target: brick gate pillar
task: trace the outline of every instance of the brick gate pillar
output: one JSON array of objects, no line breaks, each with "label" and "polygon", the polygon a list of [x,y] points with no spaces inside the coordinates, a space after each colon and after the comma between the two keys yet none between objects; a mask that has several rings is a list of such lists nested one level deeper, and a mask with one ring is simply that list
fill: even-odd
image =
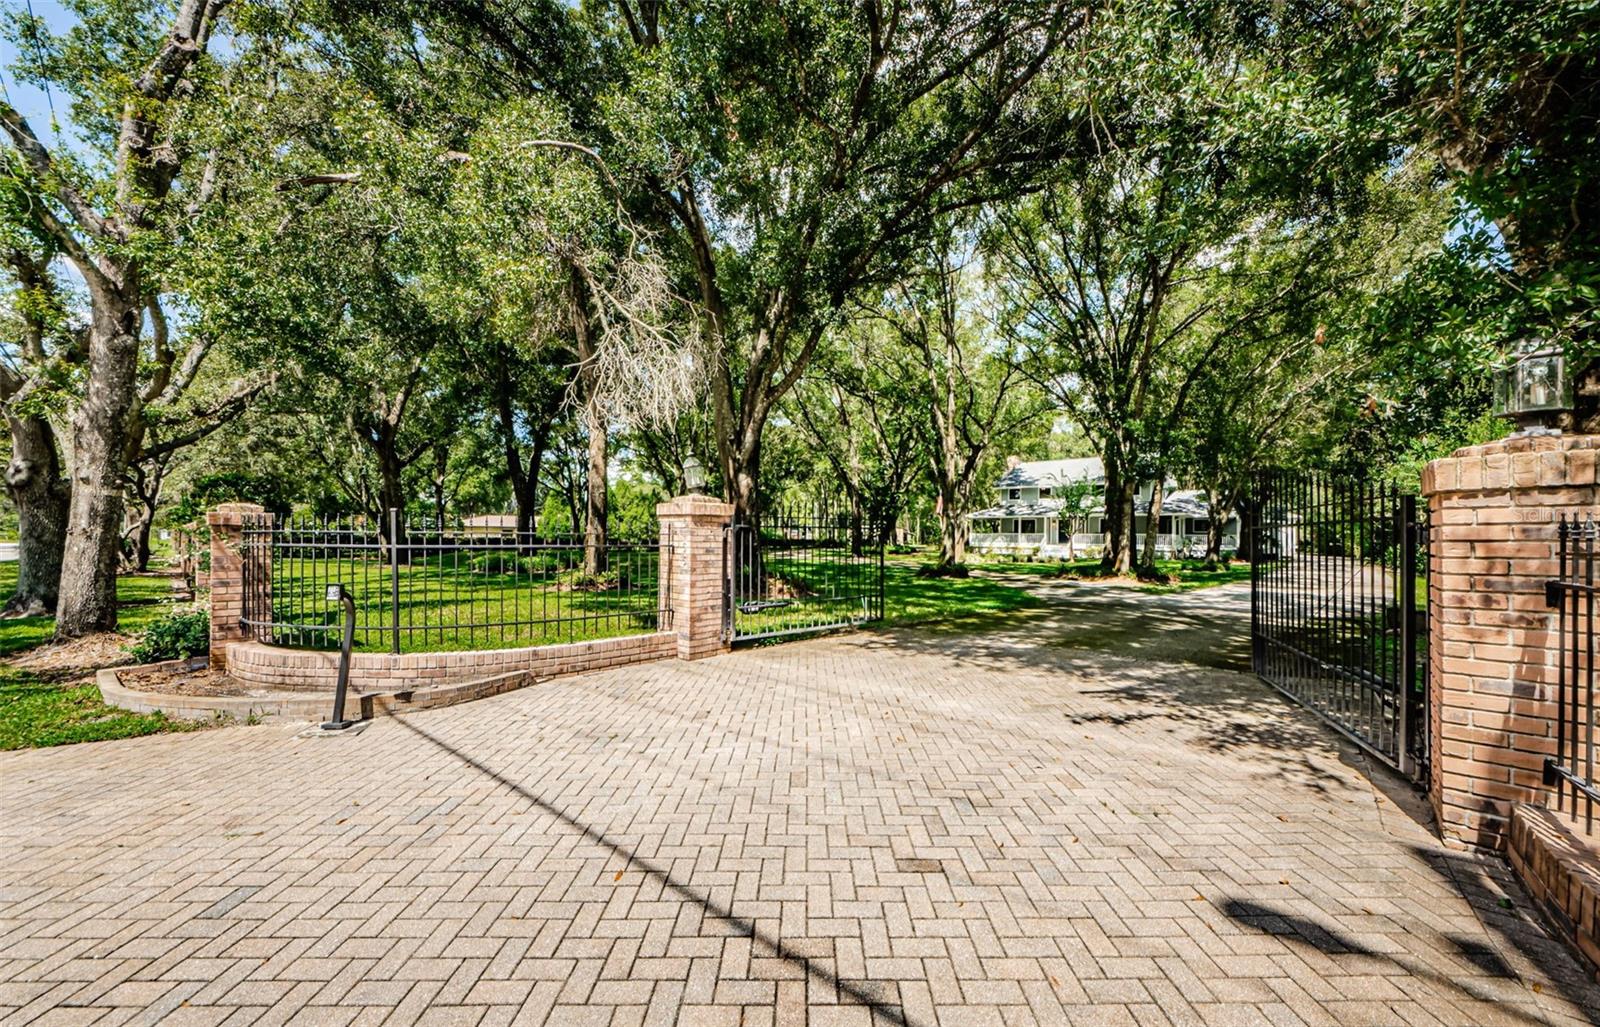
[{"label": "brick gate pillar", "polygon": [[672,629],[677,633],[677,658],[689,660],[715,655],[729,649],[723,635],[723,599],[726,564],[725,531],[732,524],[733,505],[703,495],[687,495],[657,505],[660,526],[661,564],[667,575],[660,588],[663,613],[670,612]]},{"label": "brick gate pillar", "polygon": [[1429,794],[1444,840],[1454,846],[1504,848],[1512,806],[1542,799],[1543,757],[1555,752],[1557,625],[1545,598],[1545,581],[1557,574],[1557,526],[1561,516],[1594,513],[1600,506],[1595,467],[1600,436],[1510,438],[1465,449],[1427,465],[1422,488],[1430,509],[1432,568],[1428,649],[1432,753]]},{"label": "brick gate pillar", "polygon": [[[226,667],[226,650],[229,643],[246,639],[247,633],[241,621],[245,611],[245,591],[248,579],[250,587],[270,589],[270,561],[257,554],[247,554],[243,544],[243,533],[246,526],[262,523],[266,513],[260,505],[230,502],[207,512],[206,519],[210,534],[209,605],[210,660],[211,667],[222,669]],[[247,576],[245,565],[246,558],[254,562]]]}]

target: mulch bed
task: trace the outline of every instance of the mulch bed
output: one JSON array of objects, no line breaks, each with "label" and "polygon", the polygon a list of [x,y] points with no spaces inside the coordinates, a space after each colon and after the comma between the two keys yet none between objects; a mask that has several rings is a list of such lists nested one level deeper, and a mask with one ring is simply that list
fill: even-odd
[{"label": "mulch bed", "polygon": [[97,669],[130,663],[132,658],[125,649],[135,640],[132,636],[109,632],[57,643],[48,643],[13,656],[7,662],[13,667],[30,672],[42,680],[56,683],[73,681],[92,676]]},{"label": "mulch bed", "polygon": [[199,668],[173,671],[123,670],[117,674],[123,686],[139,691],[173,695],[198,696],[247,696],[261,694],[259,690],[251,689],[225,674],[205,665]]}]

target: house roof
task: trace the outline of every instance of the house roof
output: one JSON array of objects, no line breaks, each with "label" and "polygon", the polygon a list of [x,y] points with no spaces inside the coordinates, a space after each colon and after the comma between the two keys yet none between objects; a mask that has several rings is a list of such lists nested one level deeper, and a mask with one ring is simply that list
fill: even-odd
[{"label": "house roof", "polygon": [[1035,502],[1013,501],[1004,502],[994,507],[968,514],[968,519],[982,519],[1028,517],[1053,517],[1059,514],[1061,507],[1061,501],[1045,500]]},{"label": "house roof", "polygon": [[[1166,494],[1161,509],[1162,514],[1203,517],[1209,515],[1210,509],[1203,493],[1198,490],[1180,490]],[[1148,504],[1143,504],[1147,513]]]},{"label": "house roof", "polygon": [[1103,464],[1098,457],[1055,460],[1019,462],[1008,470],[997,482],[999,488],[1033,487],[1055,487],[1079,481],[1097,482],[1104,479]]}]

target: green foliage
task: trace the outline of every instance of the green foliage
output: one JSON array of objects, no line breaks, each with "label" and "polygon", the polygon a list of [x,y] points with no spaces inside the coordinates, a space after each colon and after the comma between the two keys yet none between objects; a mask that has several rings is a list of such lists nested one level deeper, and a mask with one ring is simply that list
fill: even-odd
[{"label": "green foliage", "polygon": [[655,505],[668,498],[666,491],[654,484],[632,475],[619,476],[611,483],[609,494],[609,532],[613,537],[631,540],[653,538],[659,531]]},{"label": "green foliage", "polygon": [[128,652],[139,663],[186,659],[209,652],[209,615],[205,608],[192,607],[171,609],[149,624],[134,643],[128,647]]},{"label": "green foliage", "polygon": [[251,502],[280,517],[288,516],[293,506],[288,490],[288,484],[280,476],[256,474],[241,470],[229,470],[199,476],[191,481],[167,514],[168,523],[187,525],[203,523],[205,512],[225,502]]}]

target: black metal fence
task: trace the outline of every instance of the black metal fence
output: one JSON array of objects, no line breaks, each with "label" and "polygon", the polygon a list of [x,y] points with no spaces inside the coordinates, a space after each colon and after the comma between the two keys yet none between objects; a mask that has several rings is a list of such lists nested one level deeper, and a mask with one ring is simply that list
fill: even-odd
[{"label": "black metal fence", "polygon": [[1252,555],[1252,644],[1254,669],[1264,680],[1313,711],[1368,750],[1398,768],[1422,777],[1429,758],[1427,719],[1427,523],[1416,499],[1391,485],[1350,476],[1295,472],[1262,474],[1256,482],[1246,528]]},{"label": "black metal fence", "polygon": [[657,540],[608,540],[603,550],[589,550],[582,536],[545,536],[471,521],[448,525],[408,522],[393,510],[382,524],[369,519],[259,519],[243,527],[244,625],[257,640],[293,647],[328,648],[338,645],[339,604],[328,588],[339,584],[354,597],[357,613],[356,648],[394,653],[531,646],[653,632],[671,628],[671,610],[660,598],[668,594],[672,547]]},{"label": "black metal fence", "polygon": [[884,548],[877,528],[845,512],[818,507],[764,510],[758,524],[736,523],[726,530],[725,567],[724,637],[732,642],[801,634],[840,628],[880,619],[884,609]]},{"label": "black metal fence", "polygon": [[1597,715],[1596,703],[1596,596],[1600,591],[1596,573],[1599,529],[1593,515],[1580,520],[1577,516],[1563,519],[1559,525],[1558,576],[1547,583],[1547,600],[1558,610],[1560,665],[1557,687],[1557,753],[1545,761],[1544,780],[1554,791],[1558,808],[1583,821],[1586,832],[1593,833],[1596,804],[1600,804],[1600,780],[1596,776]]}]

